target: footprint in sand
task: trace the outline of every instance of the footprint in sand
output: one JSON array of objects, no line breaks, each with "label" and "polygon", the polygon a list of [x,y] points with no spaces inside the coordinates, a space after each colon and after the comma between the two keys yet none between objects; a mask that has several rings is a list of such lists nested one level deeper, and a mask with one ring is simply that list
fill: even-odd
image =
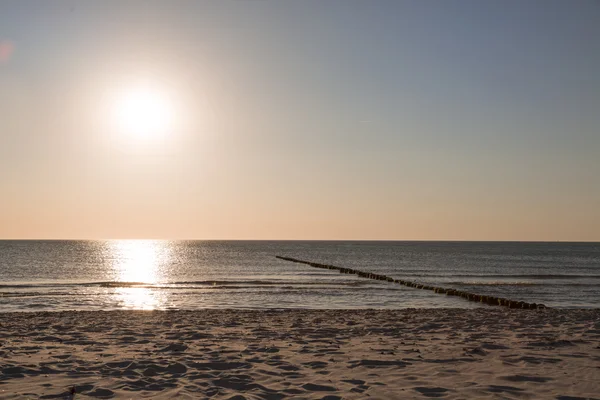
[{"label": "footprint in sand", "polygon": [[490,385],[487,390],[493,393],[503,393],[505,392],[514,395],[519,395],[523,393],[524,389],[516,387],[509,386],[495,385]]},{"label": "footprint in sand", "polygon": [[114,392],[108,389],[98,388],[93,391],[85,394],[88,396],[102,399],[106,399],[111,398],[115,396]]},{"label": "footprint in sand", "polygon": [[529,376],[519,375],[513,375],[511,376],[507,376],[501,377],[501,379],[513,382],[533,382],[544,383],[553,380],[552,378],[544,377]]},{"label": "footprint in sand", "polygon": [[362,366],[369,368],[388,367],[404,367],[411,364],[407,362],[401,361],[375,360],[368,360],[364,359],[360,360],[349,361],[349,368],[353,368],[357,367]]},{"label": "footprint in sand", "polygon": [[412,389],[418,392],[427,397],[443,397],[447,395],[448,389],[440,387],[415,387]]},{"label": "footprint in sand", "polygon": [[309,383],[302,385],[302,389],[303,388],[308,391],[338,391],[335,387],[323,385]]}]

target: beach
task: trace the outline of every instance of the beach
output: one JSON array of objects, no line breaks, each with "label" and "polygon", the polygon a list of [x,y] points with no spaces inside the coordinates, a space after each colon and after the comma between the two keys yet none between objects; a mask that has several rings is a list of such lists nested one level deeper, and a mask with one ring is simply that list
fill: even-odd
[{"label": "beach", "polygon": [[487,307],[475,309],[330,310],[255,310],[143,311],[74,311],[0,314],[0,399],[32,398],[175,398],[274,399],[287,398],[332,399],[488,398],[493,399],[579,399],[600,397],[600,309],[568,309],[520,310]]}]

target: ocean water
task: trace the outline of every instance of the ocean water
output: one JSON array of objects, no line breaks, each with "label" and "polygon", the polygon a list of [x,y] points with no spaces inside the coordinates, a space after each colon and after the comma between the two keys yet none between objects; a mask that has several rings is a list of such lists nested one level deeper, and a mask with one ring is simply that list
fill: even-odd
[{"label": "ocean water", "polygon": [[564,308],[600,308],[600,243],[436,242],[284,241],[0,241],[0,311],[48,311],[71,310],[246,308],[351,308],[490,307],[456,298],[387,282],[370,280],[275,259],[280,255],[383,274],[399,279],[432,283],[439,286]]}]

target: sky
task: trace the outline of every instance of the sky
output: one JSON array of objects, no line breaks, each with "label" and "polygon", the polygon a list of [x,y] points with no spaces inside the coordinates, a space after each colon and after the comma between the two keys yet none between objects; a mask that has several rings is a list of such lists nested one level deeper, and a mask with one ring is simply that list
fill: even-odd
[{"label": "sky", "polygon": [[[150,1],[1,0],[0,4],[0,239],[85,239],[128,238],[192,239],[298,239],[600,241],[600,2],[591,0],[421,1]],[[123,103],[142,87],[150,89],[160,105],[130,115],[128,128],[118,121],[119,113],[130,113]],[[166,108],[169,121],[157,132],[133,134],[134,127],[155,125]]]}]

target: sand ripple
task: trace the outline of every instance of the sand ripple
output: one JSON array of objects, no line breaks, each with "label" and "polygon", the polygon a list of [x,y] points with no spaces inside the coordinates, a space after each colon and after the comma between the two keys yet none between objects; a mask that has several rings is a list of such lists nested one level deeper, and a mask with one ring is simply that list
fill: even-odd
[{"label": "sand ripple", "polygon": [[408,399],[413,398],[568,399],[597,398],[600,391],[600,310],[410,309],[406,310],[294,310],[238,311],[234,310],[25,313],[0,314],[0,398],[76,399],[81,398],[175,398],[275,399],[290,398],[327,399]]}]

